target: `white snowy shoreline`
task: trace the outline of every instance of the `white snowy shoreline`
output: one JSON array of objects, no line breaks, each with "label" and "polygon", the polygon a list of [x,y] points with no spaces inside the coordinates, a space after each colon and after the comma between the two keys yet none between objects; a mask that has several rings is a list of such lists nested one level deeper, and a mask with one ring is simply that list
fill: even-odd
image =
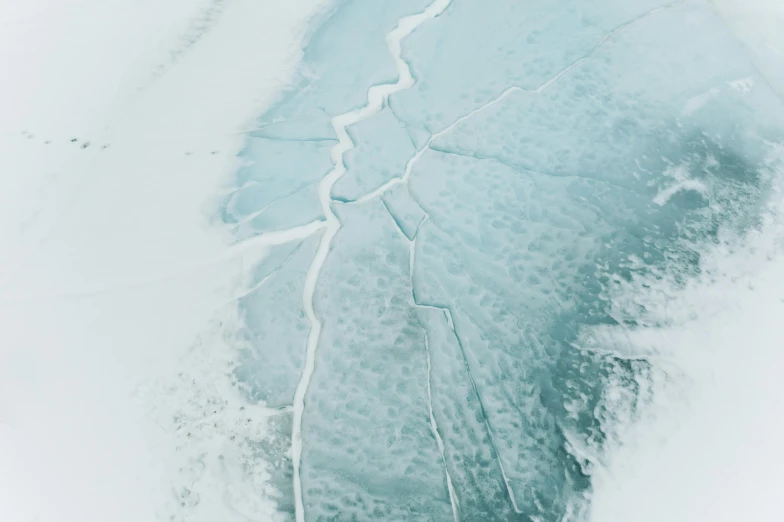
[{"label": "white snowy shoreline", "polygon": [[[227,374],[217,316],[232,320],[228,303],[250,260],[263,254],[259,248],[225,256],[229,238],[210,224],[218,194],[236,166],[236,154],[243,142],[242,129],[269,105],[297,68],[307,21],[324,4],[319,0],[221,2],[206,0],[165,2],[34,0],[0,5],[0,66],[4,73],[0,102],[0,517],[4,521],[150,521],[188,515],[190,520],[275,520],[274,503],[264,498],[263,475],[243,481],[240,457],[229,442],[234,433],[264,432],[264,410],[240,412],[241,401],[212,377]],[[189,415],[179,427],[156,422],[176,414]],[[190,506],[186,496],[201,496],[197,507]]]}]

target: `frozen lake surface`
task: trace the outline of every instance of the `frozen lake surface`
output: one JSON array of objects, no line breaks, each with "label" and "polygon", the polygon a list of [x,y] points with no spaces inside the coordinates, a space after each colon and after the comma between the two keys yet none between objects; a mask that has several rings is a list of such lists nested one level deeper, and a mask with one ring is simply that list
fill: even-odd
[{"label": "frozen lake surface", "polygon": [[[30,220],[34,242],[8,216],[3,224],[20,238],[4,257],[3,320],[15,370],[0,371],[0,391],[23,397],[0,410],[0,445],[17,470],[0,474],[0,487],[32,498],[27,504],[17,499],[11,520],[78,520],[78,502],[109,472],[99,466],[77,479],[65,508],[36,509],[52,485],[36,477],[49,465],[45,458],[31,471],[27,461],[47,439],[40,416],[53,413],[44,393],[60,381],[69,405],[100,390],[112,392],[94,408],[58,407],[71,441],[55,444],[56,454],[78,447],[84,460],[85,436],[100,441],[110,461],[125,450],[153,465],[122,458],[121,473],[134,475],[133,495],[115,493],[128,485],[118,477],[94,520],[527,521],[527,522],[779,520],[784,386],[777,382],[784,365],[781,187],[784,159],[784,8],[759,0],[340,0],[302,3],[288,15],[251,4],[208,4],[190,26],[188,50],[171,51],[166,65],[141,82],[142,101],[130,88],[113,120],[99,120],[104,157],[94,143],[81,148],[97,157],[86,163],[68,156],[69,172],[112,172],[125,163],[125,183],[102,179],[87,197],[31,199],[33,207],[56,202],[71,221],[56,222],[61,211]],[[62,362],[78,352],[86,364],[60,376],[41,347],[63,336],[37,334],[30,341],[31,316],[73,330],[57,351]],[[160,331],[93,354],[118,328]],[[86,435],[100,418],[128,423],[123,432]],[[112,215],[137,212],[118,232],[108,225],[86,225]],[[253,18],[276,12],[264,27],[285,24],[262,41]],[[67,477],[78,461],[52,457],[58,477]],[[8,127],[15,140],[29,142],[41,132]],[[171,108],[186,83],[205,87]],[[133,505],[134,515],[118,515],[117,505]],[[264,66],[253,64],[280,40]],[[135,304],[105,298],[132,293]],[[30,474],[23,486],[13,485],[15,474]],[[103,119],[110,102],[93,109]]]},{"label": "frozen lake surface", "polygon": [[[594,475],[607,458],[619,425],[645,415],[646,403],[658,399],[657,377],[672,370],[654,359],[668,346],[638,346],[618,339],[644,329],[670,326],[643,304],[656,283],[682,287],[704,274],[704,256],[731,237],[747,236],[762,225],[777,184],[784,115],[780,94],[714,5],[703,1],[481,2],[455,0],[451,2],[335,3],[306,46],[301,78],[261,119],[245,149],[235,191],[227,197],[224,216],[246,238],[321,222],[318,248],[311,236],[281,248],[282,264],[265,266],[257,277],[266,281],[242,302],[244,347],[234,375],[249,397],[277,407],[292,405],[293,439],[294,514],[300,520],[581,520],[588,516]],[[278,288],[298,291],[305,271],[303,300],[286,299]],[[423,12],[413,23],[405,14]]]}]

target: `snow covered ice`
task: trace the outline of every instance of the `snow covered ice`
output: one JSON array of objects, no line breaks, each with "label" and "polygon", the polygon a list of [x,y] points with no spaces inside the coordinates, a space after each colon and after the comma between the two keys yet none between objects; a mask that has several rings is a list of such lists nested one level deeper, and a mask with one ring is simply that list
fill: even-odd
[{"label": "snow covered ice", "polygon": [[[769,494],[782,479],[743,463],[749,433],[782,433],[776,402],[784,388],[773,384],[783,361],[774,350],[782,329],[766,322],[769,340],[733,349],[700,331],[739,317],[733,340],[758,301],[744,297],[742,314],[729,292],[738,293],[737,278],[766,280],[765,306],[782,297],[779,208],[784,138],[784,44],[774,29],[754,31],[756,16],[784,19],[784,13],[761,0],[741,5],[733,0],[531,0],[413,0],[389,1],[334,0],[322,3],[309,20],[298,65],[273,99],[243,127],[221,188],[214,186],[211,224],[232,242],[205,263],[238,261],[232,291],[222,297],[220,342],[206,343],[174,365],[177,382],[212,382],[192,400],[173,392],[175,423],[157,407],[150,415],[162,427],[190,437],[202,408],[217,428],[190,441],[177,439],[177,451],[193,455],[175,487],[181,520],[209,520],[209,479],[221,483],[229,453],[240,463],[221,496],[238,516],[304,521],[571,521],[670,520],[731,520],[745,500],[718,509],[710,459],[727,460],[747,487],[740,489],[756,507],[756,520],[775,520],[781,505]],[[766,397],[754,414],[733,413],[749,430],[715,429],[733,435],[703,458],[682,459],[718,422],[716,398],[734,404],[731,391],[705,376],[721,374],[737,388],[745,381],[727,377],[734,366]],[[670,493],[655,498],[680,510],[638,510],[654,487]],[[152,404],[174,377],[163,375],[145,396]],[[771,438],[759,450],[781,464]],[[672,490],[661,487],[660,474],[671,474]],[[674,443],[661,450],[650,432]],[[206,444],[223,436],[232,443]],[[750,268],[736,275],[738,262]]]}]

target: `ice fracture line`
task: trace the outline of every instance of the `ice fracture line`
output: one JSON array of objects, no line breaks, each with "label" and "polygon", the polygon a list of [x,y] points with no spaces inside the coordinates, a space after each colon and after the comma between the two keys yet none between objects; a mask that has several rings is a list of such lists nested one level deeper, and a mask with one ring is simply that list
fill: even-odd
[{"label": "ice fracture line", "polygon": [[331,158],[335,166],[333,170],[323,178],[318,187],[319,200],[325,217],[325,230],[313,261],[307,272],[303,295],[304,308],[311,326],[307,342],[305,365],[294,396],[292,438],[293,479],[296,522],[305,522],[304,506],[300,471],[303,445],[302,426],[305,398],[315,367],[315,358],[322,325],[315,312],[313,301],[318,278],[326,260],[332,241],[342,225],[330,207],[334,201],[331,195],[332,187],[347,172],[342,156],[354,147],[346,129],[351,125],[367,119],[381,112],[391,94],[411,88],[415,83],[408,64],[402,59],[401,41],[422,24],[440,15],[450,4],[452,0],[436,0],[421,13],[401,18],[395,28],[386,37],[387,45],[398,72],[398,79],[396,83],[372,86],[368,90],[368,102],[364,107],[333,117],[332,124],[339,141],[331,150]]}]

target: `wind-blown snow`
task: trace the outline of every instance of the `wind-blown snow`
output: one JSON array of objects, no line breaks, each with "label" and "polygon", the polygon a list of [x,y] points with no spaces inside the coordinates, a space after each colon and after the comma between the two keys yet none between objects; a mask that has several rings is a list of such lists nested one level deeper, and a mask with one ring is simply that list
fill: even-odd
[{"label": "wind-blown snow", "polygon": [[[762,231],[743,238],[728,236],[725,243],[708,251],[703,262],[704,275],[681,289],[667,281],[649,282],[649,290],[633,286],[623,299],[646,299],[647,319],[664,325],[629,333],[615,332],[610,335],[626,353],[656,354],[652,360],[661,373],[655,381],[652,402],[642,419],[620,431],[619,444],[610,450],[608,465],[597,469],[591,520],[598,522],[660,522],[727,521],[746,520],[763,522],[780,520],[784,507],[781,493],[784,483],[780,470],[784,457],[784,414],[781,407],[784,397],[781,375],[784,368],[784,330],[781,319],[784,308],[784,260],[781,205],[781,191],[772,196],[773,211]],[[713,0],[713,5],[744,44],[762,74],[779,96],[784,92],[784,9],[780,2],[765,0]],[[745,93],[755,85],[748,80],[734,82],[733,87]],[[775,175],[779,185],[784,176],[780,169]]]}]

